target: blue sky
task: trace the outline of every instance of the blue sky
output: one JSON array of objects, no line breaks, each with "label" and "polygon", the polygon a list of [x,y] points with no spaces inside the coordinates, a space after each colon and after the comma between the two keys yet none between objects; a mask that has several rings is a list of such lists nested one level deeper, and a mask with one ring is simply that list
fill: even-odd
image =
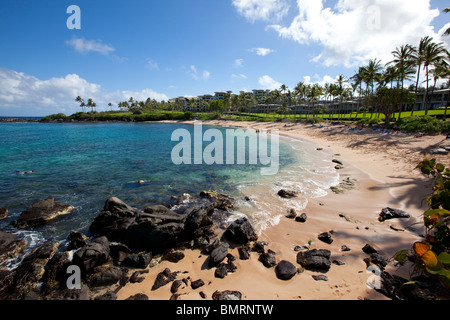
[{"label": "blue sky", "polygon": [[[298,81],[315,82],[330,82],[340,73],[349,78],[359,66],[370,58],[378,57],[387,63],[390,52],[401,44],[417,42],[422,36],[429,35],[439,38],[439,33],[450,21],[450,14],[441,14],[446,5],[444,0],[368,0],[364,1],[348,0],[333,1],[307,0],[175,0],[157,1],[131,0],[127,1],[85,0],[58,1],[52,0],[1,0],[0,5],[0,116],[41,116],[56,112],[73,113],[80,109],[73,100],[78,95],[96,100],[101,110],[106,108],[107,102],[117,103],[131,96],[144,100],[148,97],[163,100],[180,96],[194,96],[228,90],[238,93],[242,90],[273,89],[284,83],[292,89]],[[69,5],[77,5],[81,10],[81,30],[69,30],[65,23],[71,15],[66,12]],[[367,23],[375,23],[375,29],[367,29]],[[447,43],[449,39],[438,39]]]}]

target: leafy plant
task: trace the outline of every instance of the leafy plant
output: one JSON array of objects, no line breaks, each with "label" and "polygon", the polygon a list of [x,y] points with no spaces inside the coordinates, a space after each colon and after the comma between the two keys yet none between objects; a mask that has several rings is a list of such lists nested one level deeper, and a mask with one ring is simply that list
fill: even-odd
[{"label": "leafy plant", "polygon": [[393,258],[400,262],[404,262],[409,258],[416,262],[415,267],[416,271],[422,271],[431,276],[438,277],[445,286],[450,287],[450,231],[449,227],[450,215],[450,169],[446,168],[443,164],[436,163],[436,159],[424,159],[417,167],[425,174],[434,177],[437,183],[433,189],[433,194],[427,198],[427,202],[432,208],[424,213],[424,224],[426,228],[426,240],[414,243],[411,254],[409,250],[400,250]]},{"label": "leafy plant", "polygon": [[429,133],[433,134],[434,133],[443,133],[447,132],[449,128],[447,122],[441,121],[435,117],[429,116],[421,116],[419,117],[414,117],[404,118],[398,123],[402,131],[412,132],[414,133],[418,132]]}]

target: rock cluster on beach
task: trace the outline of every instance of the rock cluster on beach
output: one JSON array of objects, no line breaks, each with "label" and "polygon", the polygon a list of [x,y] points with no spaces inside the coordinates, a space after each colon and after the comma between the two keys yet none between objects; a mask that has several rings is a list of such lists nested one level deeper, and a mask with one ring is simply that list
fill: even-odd
[{"label": "rock cluster on beach", "polygon": [[[152,267],[163,261],[177,263],[185,258],[184,249],[197,249],[206,259],[201,269],[213,270],[214,278],[222,279],[238,271],[236,262],[238,258],[244,263],[256,254],[258,262],[265,268],[273,270],[273,276],[280,281],[290,281],[306,270],[312,272],[311,276],[316,281],[329,281],[327,274],[334,265],[342,267],[345,263],[333,259],[330,249],[313,249],[299,245],[293,250],[297,252],[296,261],[278,260],[278,254],[269,248],[267,243],[260,241],[250,221],[244,217],[231,222],[224,227],[216,223],[217,215],[224,215],[234,208],[235,199],[212,191],[203,191],[194,201],[187,195],[172,198],[175,207],[159,205],[136,209],[114,197],[108,199],[99,215],[92,222],[89,235],[74,230],[63,244],[48,242],[24,255],[25,241],[10,233],[0,232],[0,264],[13,258],[21,261],[14,270],[0,269],[0,300],[36,299],[59,300],[115,300],[119,290],[129,283],[140,283],[146,279],[145,274],[152,272]],[[389,261],[371,245],[367,244],[361,249],[366,255],[364,261],[368,267],[375,266],[381,270],[382,286],[378,291],[393,299],[425,299],[439,296],[440,286],[433,284],[438,291],[431,290],[423,280],[404,286],[407,280],[388,274],[385,269]],[[208,285],[204,279],[187,277],[186,272],[174,271],[166,268],[157,274],[149,290],[156,291],[164,287],[170,289],[172,301],[178,299],[187,289],[196,291],[204,299],[209,297],[201,289]],[[19,228],[51,222],[57,212],[68,210],[71,206],[61,204],[49,197],[30,206],[14,225]],[[239,300],[245,296],[239,291],[215,291],[209,298],[217,300]],[[409,218],[407,213],[397,209],[385,208],[380,212],[380,222],[395,218]],[[70,266],[76,266],[80,269],[81,282],[77,288],[69,288]],[[331,247],[336,232],[329,231],[316,235],[320,245]],[[308,223],[306,213],[297,216],[296,210],[288,210],[288,217],[303,224]],[[146,300],[148,296],[142,294],[129,297],[129,300]],[[352,251],[348,246],[342,245],[341,252]],[[353,223],[351,218],[341,214],[339,216]],[[231,249],[237,249],[238,257],[233,256]],[[183,205],[186,199],[190,200]]]},{"label": "rock cluster on beach", "polygon": [[[142,274],[150,264],[155,255],[161,255],[161,260],[177,262],[184,258],[184,254],[173,250],[187,248],[199,249],[208,256],[210,268],[216,268],[216,276],[224,278],[228,272],[235,272],[234,257],[228,253],[229,243],[242,244],[257,240],[257,236],[252,226],[246,218],[241,218],[230,224],[223,234],[217,234],[218,227],[213,222],[214,211],[227,211],[233,207],[235,200],[225,195],[210,191],[203,191],[192,205],[178,206],[176,211],[161,205],[146,207],[141,211],[128,205],[119,199],[112,197],[106,201],[103,209],[90,225],[90,238],[78,231],[71,232],[65,245],[49,242],[36,248],[30,253],[25,255],[17,268],[13,270],[1,269],[0,300],[11,299],[67,299],[71,300],[98,299],[116,299],[115,291],[96,296],[98,289],[119,284],[119,289],[129,282],[135,283],[143,280]],[[61,204],[50,197],[29,206],[12,225],[17,228],[24,228],[49,223],[60,215],[72,211],[73,207]],[[10,233],[0,232],[0,262],[20,257],[27,243]],[[80,269],[82,282],[80,288],[69,290],[67,280],[69,276],[67,270],[72,264]],[[165,269],[163,274],[158,275],[153,291],[175,280],[177,274]],[[193,288],[202,287],[202,280],[190,281]],[[175,198],[174,202],[183,200]],[[135,270],[130,276],[130,270]],[[216,293],[216,298],[222,296]]]}]

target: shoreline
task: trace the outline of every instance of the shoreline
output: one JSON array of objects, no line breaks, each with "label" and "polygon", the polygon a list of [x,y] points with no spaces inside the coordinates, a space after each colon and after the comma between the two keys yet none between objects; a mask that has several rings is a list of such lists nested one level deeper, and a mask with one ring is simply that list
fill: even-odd
[{"label": "shoreline", "polygon": [[[363,247],[370,244],[388,264],[385,270],[390,274],[410,279],[413,265],[409,262],[401,266],[393,262],[392,258],[398,250],[410,249],[413,243],[424,239],[425,229],[422,222],[423,214],[428,208],[425,199],[431,192],[433,181],[421,174],[416,165],[426,157],[435,158],[450,168],[448,156],[431,154],[435,147],[450,147],[450,140],[438,135],[416,137],[402,133],[395,134],[377,129],[351,130],[347,125],[315,126],[306,124],[245,122],[216,120],[202,122],[205,126],[278,130],[285,143],[292,144],[292,153],[305,152],[313,154],[304,175],[315,172],[333,175],[332,184],[342,182],[336,187],[318,179],[302,177],[303,171],[289,170],[262,185],[245,187],[240,198],[256,203],[264,202],[264,206],[251,205],[244,214],[271,216],[275,224],[270,223],[267,228],[259,229],[258,219],[252,221],[253,227],[258,231],[258,241],[247,246],[255,245],[256,250],[249,250],[249,259],[241,258],[242,252],[232,245],[226,250],[228,263],[220,265],[226,268],[225,276],[221,276],[218,268],[210,267],[209,251],[202,252],[198,249],[173,249],[183,257],[174,262],[164,261],[161,255],[154,256],[136,252],[142,258],[149,257],[142,271],[113,266],[113,259],[120,259],[112,252],[108,264],[96,270],[96,277],[107,277],[107,273],[122,272],[120,281],[105,287],[90,287],[91,299],[103,293],[114,293],[114,300],[126,300],[138,294],[144,295],[151,300],[211,300],[217,291],[236,291],[242,294],[242,300],[390,300],[381,293],[368,287],[368,282],[381,284],[381,269],[367,271],[373,257],[364,252]],[[298,259],[303,253],[318,249],[330,253],[327,270],[305,270]],[[410,214],[409,219],[394,219],[380,222],[378,218],[382,209],[387,207],[403,210]],[[287,281],[280,280],[275,267],[281,261],[298,271]],[[295,191],[301,184],[300,194],[292,199],[281,198],[276,194],[285,186],[291,186]],[[153,292],[152,288],[156,279],[167,273],[171,274],[171,281]],[[138,209],[129,207],[116,198],[109,198],[112,204],[125,207],[133,211],[130,223],[140,218],[133,218]],[[211,232],[220,238],[228,224],[217,226],[216,230],[202,229],[201,233]],[[266,267],[260,256],[262,252],[272,258],[271,267]],[[55,250],[58,245],[49,241],[39,250]],[[161,121],[166,123],[193,124],[195,121]],[[174,279],[181,285],[175,293],[171,290]],[[182,248],[206,248],[190,242]],[[120,250],[120,244],[113,244],[108,250]],[[294,217],[286,217],[292,208],[296,209]],[[234,209],[238,214],[244,208],[240,205]],[[15,272],[4,271],[10,278]],[[44,262],[38,259],[32,263],[39,264]],[[199,282],[203,284],[198,288],[193,285]],[[319,239],[325,232],[327,239]],[[320,192],[315,192],[317,185]]]},{"label": "shoreline", "polygon": [[[192,281],[202,279],[206,285],[196,290],[186,285],[177,292],[179,300],[202,300],[200,292],[209,300],[215,291],[235,290],[241,292],[244,300],[361,300],[365,299],[384,300],[388,298],[374,290],[368,288],[366,284],[370,276],[364,259],[368,257],[361,249],[367,244],[373,245],[385,258],[390,259],[399,250],[408,249],[425,234],[421,217],[427,206],[424,200],[431,190],[431,181],[415,170],[414,160],[426,156],[414,144],[435,144],[444,138],[439,136],[426,136],[420,140],[410,142],[413,146],[407,146],[410,150],[414,147],[408,159],[396,144],[404,144],[410,137],[406,135],[392,136],[384,135],[398,154],[394,157],[392,150],[388,152],[391,158],[387,158],[383,151],[373,149],[378,140],[371,145],[359,142],[352,142],[354,147],[350,147],[344,136],[348,132],[335,132],[344,129],[337,127],[323,129],[333,131],[333,135],[327,135],[310,126],[298,124],[287,127],[282,123],[235,122],[215,120],[203,121],[204,125],[261,129],[280,129],[280,135],[312,142],[326,152],[330,152],[344,163],[344,168],[338,171],[342,180],[350,177],[357,180],[356,188],[337,195],[331,191],[324,197],[309,200],[304,212],[308,215],[307,223],[301,224],[283,216],[278,224],[263,231],[258,240],[268,243],[265,248],[275,251],[277,262],[286,260],[296,265],[296,246],[307,246],[311,249],[326,249],[331,251],[331,260],[337,260],[346,264],[340,266],[333,264],[327,275],[328,281],[315,281],[312,276],[319,274],[307,270],[288,281],[278,280],[272,267],[268,269],[259,262],[257,253],[251,251],[250,260],[240,261],[237,249],[229,250],[236,258],[237,272],[228,275],[225,279],[214,278],[214,269],[209,270],[203,266],[207,257],[194,250],[184,250],[185,258],[176,264],[164,261],[152,267],[142,283],[128,284],[117,292],[118,301],[139,293],[146,294],[150,300],[166,300],[171,298],[170,285],[150,292],[157,274],[167,268],[181,272],[177,279],[188,278]],[[411,216],[410,220],[394,219],[380,223],[377,216],[386,206],[407,211]],[[385,271],[408,278],[411,266],[395,267],[390,263]],[[330,245],[317,240],[317,234],[332,231],[334,242]],[[342,252],[342,246],[348,246],[352,251]],[[367,136],[359,134],[359,140],[367,140]],[[192,122],[164,121],[170,123],[194,123]],[[390,226],[404,230],[395,232]],[[377,134],[366,130],[365,135]]]}]

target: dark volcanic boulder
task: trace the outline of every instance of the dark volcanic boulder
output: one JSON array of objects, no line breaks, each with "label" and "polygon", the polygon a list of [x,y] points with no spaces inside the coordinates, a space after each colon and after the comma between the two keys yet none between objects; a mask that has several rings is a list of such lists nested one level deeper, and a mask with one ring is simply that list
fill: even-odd
[{"label": "dark volcanic boulder", "polygon": [[120,266],[124,266],[136,269],[144,269],[148,266],[151,261],[152,257],[152,256],[151,252],[146,254],[133,254],[126,257]]},{"label": "dark volcanic boulder", "polygon": [[46,289],[51,290],[62,288],[65,288],[68,276],[67,271],[68,267],[72,264],[69,258],[68,252],[56,252],[47,263],[45,273],[43,277],[43,282],[46,286]]},{"label": "dark volcanic boulder", "polygon": [[233,209],[236,200],[226,195],[218,193],[214,191],[202,191],[200,194],[201,197],[209,199],[212,203],[213,207],[217,209],[227,211]]},{"label": "dark volcanic boulder", "polygon": [[138,214],[137,209],[131,207],[126,204],[119,199],[112,197],[107,200],[103,210],[97,218],[93,222],[90,227],[90,231],[91,233],[104,235],[112,238],[119,236],[121,231],[126,230],[135,220]]},{"label": "dark volcanic boulder", "polygon": [[298,192],[283,189],[278,192],[278,196],[288,199],[292,198],[296,198],[298,196]]},{"label": "dark volcanic boulder", "polygon": [[171,249],[182,246],[186,242],[196,239],[209,234],[209,230],[212,224],[212,221],[209,215],[209,204],[205,207],[195,205],[176,212],[160,205],[145,208],[143,213],[139,214],[137,209],[132,208],[116,198],[110,198],[106,203],[104,209],[100,214],[93,222],[90,227],[90,232],[95,234],[107,236],[109,240],[120,242],[125,244],[135,251],[148,251],[156,254],[163,253]]},{"label": "dark volcanic boulder", "polygon": [[246,244],[249,242],[256,241],[258,238],[254,229],[246,217],[243,217],[233,222],[227,229],[224,234],[224,237],[228,240],[236,244]]},{"label": "dark volcanic boulder", "polygon": [[8,216],[8,209],[6,208],[0,208],[0,220],[3,219],[7,218]]},{"label": "dark volcanic boulder", "polygon": [[328,272],[331,266],[330,258],[332,253],[328,250],[319,250],[315,249],[304,252],[299,252],[297,256],[297,262],[303,267],[308,270],[322,272]]},{"label": "dark volcanic boulder", "polygon": [[105,263],[108,261],[110,252],[109,243],[106,237],[101,237],[94,240],[74,253],[73,258],[73,263],[81,268],[83,273],[90,272],[92,269]]},{"label": "dark volcanic boulder", "polygon": [[291,263],[287,261],[283,260],[275,267],[275,272],[278,279],[287,281],[291,279],[295,276],[297,272],[297,268]]},{"label": "dark volcanic boulder", "polygon": [[227,243],[223,243],[212,251],[209,257],[209,268],[214,267],[221,263],[227,256],[228,252],[229,245]]},{"label": "dark volcanic boulder", "polygon": [[30,206],[23,212],[21,214],[18,220],[12,222],[12,225],[18,228],[25,228],[33,226],[43,225],[48,223],[60,216],[69,214],[74,211],[74,207],[70,205],[64,205],[57,201],[52,197],[46,198],[48,199],[38,201]]},{"label": "dark volcanic boulder", "polygon": [[333,232],[325,232],[318,235],[318,239],[328,244],[332,244],[333,242],[332,236]]},{"label": "dark volcanic boulder", "polygon": [[89,281],[90,287],[95,287],[110,286],[115,284],[124,276],[124,272],[122,269],[116,268],[109,268],[106,270],[102,271],[97,274],[94,275]]},{"label": "dark volcanic boulder", "polygon": [[15,269],[14,277],[14,281],[10,289],[10,299],[21,299],[26,294],[36,290],[38,284],[41,280],[45,272],[45,267],[50,258],[57,249],[58,245],[53,243],[47,243],[37,248],[25,257],[23,261],[17,269]]},{"label": "dark volcanic boulder", "polygon": [[268,252],[260,254],[259,259],[258,259],[265,267],[270,268],[275,267],[273,266],[277,265],[275,254],[273,251],[269,250],[268,251]]},{"label": "dark volcanic boulder", "polygon": [[229,301],[236,300],[241,300],[242,298],[242,293],[241,293],[237,291],[232,291],[226,290],[228,291],[219,292],[221,291],[215,291],[212,296],[212,299],[215,300]]},{"label": "dark volcanic boulder", "polygon": [[171,273],[170,269],[166,268],[166,269],[159,273],[156,278],[151,290],[154,291],[158,289],[163,286],[164,286],[173,281],[176,279],[178,273],[176,272]]},{"label": "dark volcanic boulder", "polygon": [[388,208],[383,208],[380,214],[379,221],[382,222],[386,220],[397,218],[408,219],[410,218],[410,216],[407,212],[397,209]]},{"label": "dark volcanic boulder", "polygon": [[16,257],[22,252],[26,245],[26,241],[18,239],[15,235],[0,231],[0,263],[3,263],[5,261]]}]

